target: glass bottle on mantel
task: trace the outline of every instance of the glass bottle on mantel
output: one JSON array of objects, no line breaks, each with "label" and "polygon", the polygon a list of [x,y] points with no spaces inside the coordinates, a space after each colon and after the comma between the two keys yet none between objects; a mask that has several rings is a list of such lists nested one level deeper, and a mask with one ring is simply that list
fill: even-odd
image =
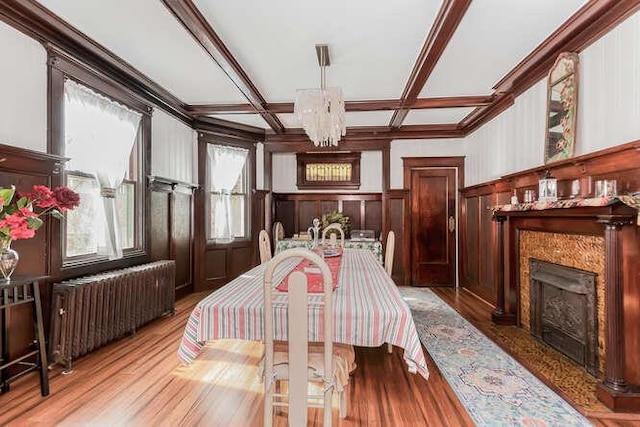
[{"label": "glass bottle on mantel", "polygon": [[519,203],[517,195],[517,190],[515,189],[513,189],[513,192],[511,198],[511,204],[514,205],[515,205]]}]

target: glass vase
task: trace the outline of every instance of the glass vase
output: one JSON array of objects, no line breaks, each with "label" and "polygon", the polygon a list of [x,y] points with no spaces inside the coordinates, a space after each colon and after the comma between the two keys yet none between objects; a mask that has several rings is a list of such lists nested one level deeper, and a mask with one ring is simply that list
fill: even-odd
[{"label": "glass vase", "polygon": [[0,281],[8,282],[17,265],[19,260],[19,256],[17,252],[11,248],[10,243],[0,245]]}]

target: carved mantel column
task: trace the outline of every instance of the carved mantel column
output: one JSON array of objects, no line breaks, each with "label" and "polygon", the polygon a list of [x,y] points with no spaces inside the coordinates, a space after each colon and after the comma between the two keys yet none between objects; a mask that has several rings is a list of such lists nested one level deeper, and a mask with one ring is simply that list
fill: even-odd
[{"label": "carved mantel column", "polygon": [[495,258],[495,271],[494,276],[496,281],[495,286],[497,291],[496,298],[496,306],[492,314],[492,321],[497,324],[515,324],[515,316],[511,313],[505,312],[505,243],[504,245],[505,236],[504,227],[508,217],[496,214],[493,218],[497,225],[496,240],[497,245],[496,250],[497,255]]},{"label": "carved mantel column", "polygon": [[623,279],[621,274],[622,268],[621,241],[622,243],[621,231],[623,226],[633,223],[627,218],[622,218],[615,216],[599,216],[597,221],[604,225],[605,249],[605,281],[606,285],[605,298],[606,315],[605,336],[607,350],[605,361],[605,379],[599,384],[597,392],[598,398],[615,409],[615,397],[628,392],[628,385],[624,375],[625,371],[625,351],[623,313]]}]

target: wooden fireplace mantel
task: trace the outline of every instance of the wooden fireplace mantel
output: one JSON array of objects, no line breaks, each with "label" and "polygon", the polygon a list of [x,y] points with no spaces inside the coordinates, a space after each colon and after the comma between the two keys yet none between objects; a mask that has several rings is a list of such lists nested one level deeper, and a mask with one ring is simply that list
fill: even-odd
[{"label": "wooden fireplace mantel", "polygon": [[530,206],[508,206],[494,210],[493,219],[497,224],[495,276],[497,297],[492,319],[497,324],[520,325],[519,300],[520,279],[519,250],[519,232],[525,230],[559,233],[603,236],[605,243],[605,336],[606,346],[604,379],[599,383],[596,396],[607,406],[616,411],[640,411],[640,341],[636,338],[640,333],[640,311],[637,306],[640,295],[640,272],[638,268],[639,228],[637,224],[638,210],[614,199],[604,206],[567,206],[549,209],[539,206],[532,210]]}]

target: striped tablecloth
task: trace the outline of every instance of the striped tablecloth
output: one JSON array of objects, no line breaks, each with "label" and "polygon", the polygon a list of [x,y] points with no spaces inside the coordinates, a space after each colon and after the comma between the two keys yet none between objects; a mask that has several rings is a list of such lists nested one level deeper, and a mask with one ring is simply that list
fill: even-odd
[{"label": "striped tablecloth", "polygon": [[[376,347],[388,342],[404,349],[404,358],[410,372],[419,374],[428,379],[428,369],[410,309],[400,295],[397,288],[378,261],[373,253],[367,250],[345,249],[334,300],[334,341],[359,346]],[[199,355],[205,341],[219,339],[263,340],[263,272],[266,264],[262,264],[245,273],[200,301],[189,318],[178,352],[179,359],[188,364]],[[310,341],[323,341],[323,334],[318,321],[321,310],[320,302],[323,295],[310,295]],[[286,306],[276,306],[274,332],[276,340],[286,340]],[[274,285],[278,283],[300,262],[299,257],[282,263],[276,270],[274,276]],[[280,298],[286,298],[286,294],[281,293]]]},{"label": "striped tablecloth", "polygon": [[[377,240],[367,241],[346,239],[344,243],[344,248],[357,249],[366,249],[372,252],[381,264],[383,261],[382,243]],[[298,247],[305,247],[310,249],[313,245],[313,241],[309,240],[282,239],[276,243],[275,253],[288,249]]]}]

